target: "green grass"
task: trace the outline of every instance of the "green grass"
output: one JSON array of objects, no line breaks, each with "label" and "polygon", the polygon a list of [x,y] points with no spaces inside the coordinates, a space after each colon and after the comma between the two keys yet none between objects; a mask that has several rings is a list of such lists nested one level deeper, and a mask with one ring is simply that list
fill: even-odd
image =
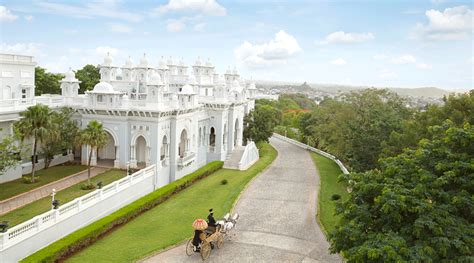
[{"label": "green grass", "polygon": [[[192,236],[193,232],[191,225],[196,218],[206,218],[208,209],[213,207],[217,218],[229,212],[240,193],[251,179],[270,164],[275,159],[277,152],[268,144],[262,144],[260,152],[262,156],[259,161],[246,171],[241,171],[222,169],[190,186],[156,207],[144,213],[111,233],[67,260],[69,262],[130,262],[135,261],[159,250],[166,248],[182,241]],[[229,182],[225,185],[220,184],[223,179]]]},{"label": "green grass", "polygon": [[[6,214],[0,216],[0,221],[9,221],[10,227],[19,224],[32,218],[51,209],[51,197],[48,196],[31,203],[25,206],[12,211]],[[92,191],[93,190],[81,190],[80,186],[82,182],[75,185],[69,187],[60,191],[56,195],[56,199],[58,200],[63,204]],[[109,170],[90,179],[92,183],[96,184],[100,181],[102,181],[104,185],[108,184],[125,176],[127,172],[119,170]]]},{"label": "green grass", "polygon": [[[31,190],[63,178],[87,169],[87,167],[82,165],[57,165],[59,166],[54,166],[47,169],[40,170],[35,173],[35,178],[39,179],[38,181],[32,184],[28,184],[24,183],[22,178],[9,182],[0,184],[0,200],[4,200],[17,195]],[[31,173],[26,175],[23,175],[23,177],[31,177]]]},{"label": "green grass", "polygon": [[332,232],[339,221],[341,217],[335,215],[336,201],[331,200],[331,196],[334,194],[338,194],[341,196],[341,200],[345,200],[348,198],[348,194],[346,190],[346,186],[343,182],[338,182],[338,176],[342,173],[338,165],[333,161],[323,156],[311,152],[311,155],[319,173],[321,185],[320,186],[318,210],[318,220],[322,226],[326,234]]}]

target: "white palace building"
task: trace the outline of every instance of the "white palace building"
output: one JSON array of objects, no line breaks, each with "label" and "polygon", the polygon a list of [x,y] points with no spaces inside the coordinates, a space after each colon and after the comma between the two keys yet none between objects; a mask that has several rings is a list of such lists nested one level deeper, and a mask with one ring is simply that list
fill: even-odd
[{"label": "white palace building", "polygon": [[[254,83],[246,83],[236,70],[228,70],[222,75],[217,74],[211,62],[204,62],[199,59],[190,68],[181,61],[161,59],[157,65],[153,65],[144,54],[138,64],[133,64],[130,58],[121,66],[117,66],[109,54],[100,65],[100,82],[90,91],[78,95],[79,83],[71,69],[61,81],[61,95],[50,95],[34,96],[34,68],[36,64],[31,56],[0,54],[0,130],[0,135],[11,132],[11,123],[19,118],[19,113],[34,104],[41,103],[54,108],[67,106],[75,110],[75,118],[81,128],[85,128],[90,120],[97,120],[102,123],[109,136],[107,145],[92,155],[92,164],[126,169],[128,164],[133,168],[141,168],[155,164],[158,175],[158,185],[164,185],[181,177],[214,160],[226,160],[226,166],[244,170],[258,159],[258,150],[242,147],[243,118],[253,108],[256,89]],[[29,163],[25,162],[21,167],[8,171],[0,182],[15,179],[30,171]],[[67,155],[69,159],[80,158],[83,164],[87,163],[88,149],[84,146]]]}]

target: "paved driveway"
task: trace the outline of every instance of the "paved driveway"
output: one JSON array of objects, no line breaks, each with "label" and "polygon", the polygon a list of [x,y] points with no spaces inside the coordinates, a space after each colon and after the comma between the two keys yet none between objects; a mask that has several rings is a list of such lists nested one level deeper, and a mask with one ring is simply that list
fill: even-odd
[{"label": "paved driveway", "polygon": [[[315,215],[317,200],[317,188],[319,184],[319,178],[311,158],[308,152],[298,147],[277,139],[271,138],[271,144],[280,152],[277,158],[268,169],[252,181],[239,200],[234,210],[241,215],[237,225],[232,235],[227,238],[222,248],[213,250],[210,257],[207,261],[212,262],[341,262],[339,255],[330,254],[328,250],[329,245],[315,219]],[[185,255],[185,245],[177,247],[143,260],[147,262],[202,262],[199,253],[189,257]]]}]

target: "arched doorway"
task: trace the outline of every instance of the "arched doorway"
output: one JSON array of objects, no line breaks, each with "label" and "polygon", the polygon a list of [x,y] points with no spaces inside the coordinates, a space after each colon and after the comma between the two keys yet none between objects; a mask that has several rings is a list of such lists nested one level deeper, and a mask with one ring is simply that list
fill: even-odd
[{"label": "arched doorway", "polygon": [[210,131],[209,140],[210,151],[213,152],[215,147],[215,131],[214,127],[211,127]]},{"label": "arched doorway", "polygon": [[116,158],[116,146],[114,138],[110,133],[110,132],[106,131],[107,135],[106,145],[98,150],[98,155],[97,164],[101,166],[115,167],[114,166],[114,162]]},{"label": "arched doorway", "polygon": [[238,142],[239,133],[240,133],[239,121],[240,120],[236,119],[234,127],[234,147],[236,147]]},{"label": "arched doorway", "polygon": [[139,136],[138,138],[137,136],[135,148],[136,150],[136,156],[137,166],[138,168],[142,168],[146,167],[147,157],[147,146],[145,138],[143,136]]},{"label": "arched doorway", "polygon": [[179,146],[178,153],[180,158],[183,158],[188,150],[189,150],[189,141],[188,137],[187,132],[184,128],[183,131],[181,133]]}]

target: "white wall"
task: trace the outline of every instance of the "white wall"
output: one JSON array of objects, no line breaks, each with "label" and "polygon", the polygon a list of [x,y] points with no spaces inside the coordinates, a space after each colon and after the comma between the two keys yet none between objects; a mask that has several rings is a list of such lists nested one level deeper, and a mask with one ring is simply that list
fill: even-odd
[{"label": "white wall", "polygon": [[[5,263],[16,262],[67,235],[95,221],[108,215],[126,205],[155,190],[154,179],[155,175],[155,166],[151,166],[138,172],[131,176],[119,180],[110,185],[110,190],[106,185],[102,190],[97,190],[63,205],[57,210],[50,211],[36,217],[29,221],[8,230],[8,232],[0,235],[0,262]],[[21,234],[14,239],[8,240],[8,235],[15,235],[19,233]],[[69,210],[67,209],[60,211],[68,206],[73,208]],[[131,181],[130,177],[137,177]],[[89,199],[91,197],[96,199]],[[63,214],[59,215],[61,211]]]}]

